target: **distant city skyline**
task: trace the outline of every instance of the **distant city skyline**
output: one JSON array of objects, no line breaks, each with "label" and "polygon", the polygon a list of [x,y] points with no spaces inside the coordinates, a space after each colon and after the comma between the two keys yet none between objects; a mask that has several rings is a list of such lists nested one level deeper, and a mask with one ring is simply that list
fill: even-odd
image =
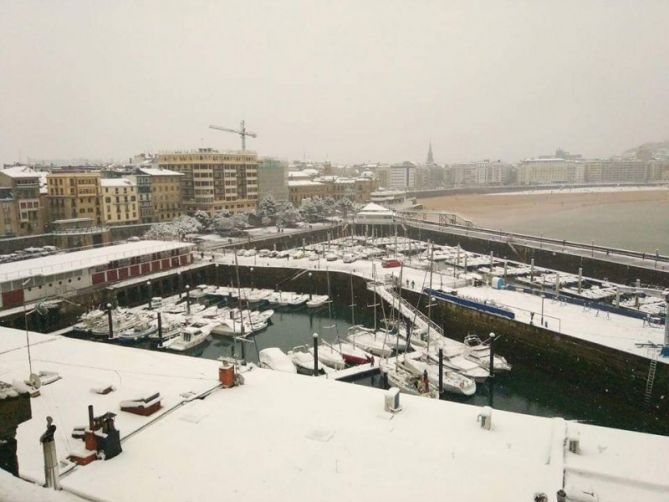
[{"label": "distant city skyline", "polygon": [[198,1],[166,4],[158,1],[99,3],[73,2],[4,2],[0,7],[3,49],[0,53],[0,164],[35,159],[126,159],[138,153],[210,147],[222,150],[239,149],[239,136],[208,129],[210,123],[236,128],[243,119],[259,138],[248,140],[248,147],[262,156],[323,161],[344,164],[411,161],[424,164],[430,140],[438,165],[487,159],[511,162],[553,153],[558,147],[591,158],[608,158],[646,142],[669,139],[669,75],[663,62],[669,60],[664,22],[669,16],[669,2],[649,0],[643,3],[594,1],[450,3],[434,1],[357,2],[350,0],[333,3],[302,0],[239,2]]}]

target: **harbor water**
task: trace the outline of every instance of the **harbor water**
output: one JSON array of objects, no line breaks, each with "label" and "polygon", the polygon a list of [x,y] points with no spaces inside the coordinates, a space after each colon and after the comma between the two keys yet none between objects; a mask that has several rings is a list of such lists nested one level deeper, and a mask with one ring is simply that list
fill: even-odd
[{"label": "harbor water", "polygon": [[[490,382],[479,384],[475,396],[467,397],[445,393],[442,399],[478,406],[491,405],[497,409],[547,417],[560,417],[608,427],[669,435],[669,420],[639,406],[633,407],[616,399],[614,389],[610,394],[600,395],[590,391],[585,383],[579,386],[568,384],[537,368],[515,363],[513,354],[502,353],[514,367],[510,373],[496,376],[491,390]],[[251,362],[258,362],[257,351],[270,347],[279,347],[285,352],[299,345],[312,346],[312,334],[317,332],[322,339],[334,343],[339,335],[343,342],[348,328],[352,325],[350,307],[333,304],[331,322],[328,307],[312,310],[305,307],[276,309],[268,328],[249,338],[245,346],[245,358]],[[215,360],[222,356],[241,355],[241,344],[228,337],[212,335],[205,343],[187,353],[187,355]],[[355,323],[373,327],[372,309],[356,309]],[[381,377],[377,374],[357,379],[353,384],[382,387]],[[146,341],[134,347],[154,350],[155,342]]]}]

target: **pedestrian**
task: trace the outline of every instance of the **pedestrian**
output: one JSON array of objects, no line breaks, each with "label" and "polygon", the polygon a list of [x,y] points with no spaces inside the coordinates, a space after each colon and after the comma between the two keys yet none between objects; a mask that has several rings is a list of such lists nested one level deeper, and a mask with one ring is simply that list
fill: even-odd
[{"label": "pedestrian", "polygon": [[412,289],[415,289],[415,281],[413,280],[412,279],[411,284]]}]

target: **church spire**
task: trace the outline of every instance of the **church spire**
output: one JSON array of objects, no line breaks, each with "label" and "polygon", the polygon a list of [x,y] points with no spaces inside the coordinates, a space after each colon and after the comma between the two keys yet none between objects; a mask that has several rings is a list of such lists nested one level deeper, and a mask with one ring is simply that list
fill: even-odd
[{"label": "church spire", "polygon": [[434,161],[432,148],[431,139],[429,143],[429,148],[427,156],[427,165],[434,165]]}]

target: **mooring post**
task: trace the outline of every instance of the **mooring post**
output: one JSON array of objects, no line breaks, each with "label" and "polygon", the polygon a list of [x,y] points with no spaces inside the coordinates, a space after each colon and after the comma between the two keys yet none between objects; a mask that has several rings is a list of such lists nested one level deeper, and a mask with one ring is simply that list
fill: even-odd
[{"label": "mooring post", "polygon": [[163,342],[162,323],[161,311],[157,313],[158,331],[159,347],[161,347]]},{"label": "mooring post", "polygon": [[495,335],[494,333],[490,333],[490,349],[489,368],[490,378],[494,377],[494,349]]},{"label": "mooring post", "polygon": [[534,258],[531,258],[530,267],[530,283],[534,282],[533,281],[534,275]]},{"label": "mooring post", "polygon": [[313,375],[317,377],[319,372],[319,368],[318,364],[319,362],[318,355],[318,338],[319,338],[317,333],[313,333],[313,343],[314,371]]},{"label": "mooring post", "polygon": [[439,392],[442,393],[443,391],[443,348],[439,348],[438,354],[439,360],[438,358],[439,366]]},{"label": "mooring post", "polygon": [[109,335],[109,339],[113,339],[113,330],[112,311],[112,307],[111,303],[107,303],[108,325]]}]

